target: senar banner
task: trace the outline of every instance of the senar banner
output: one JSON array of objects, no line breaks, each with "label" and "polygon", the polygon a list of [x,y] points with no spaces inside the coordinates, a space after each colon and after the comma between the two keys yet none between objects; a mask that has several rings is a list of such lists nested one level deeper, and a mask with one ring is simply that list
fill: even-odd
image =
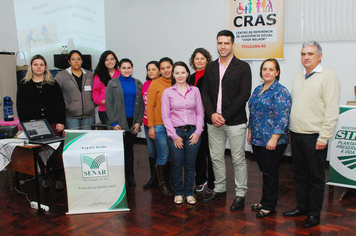
[{"label": "senar banner", "polygon": [[356,106],[340,106],[340,113],[335,133],[333,137],[329,142],[328,157],[330,161],[329,172],[329,180],[328,184],[338,186],[350,188],[356,188],[356,125],[355,121],[356,113]]},{"label": "senar banner", "polygon": [[65,130],[65,144],[63,152],[63,160],[65,172],[68,200],[68,214],[92,213],[129,210],[127,200],[125,184],[123,132],[119,131],[103,130]]},{"label": "senar banner", "polygon": [[227,28],[233,32],[235,36],[235,46],[234,53],[238,58],[245,59],[263,59],[270,58],[283,59],[283,48],[284,26],[284,0],[227,0]]}]

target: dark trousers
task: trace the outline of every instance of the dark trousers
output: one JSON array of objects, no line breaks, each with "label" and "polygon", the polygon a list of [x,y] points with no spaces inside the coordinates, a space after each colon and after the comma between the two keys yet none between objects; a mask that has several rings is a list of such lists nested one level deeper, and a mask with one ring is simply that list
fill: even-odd
[{"label": "dark trousers", "polygon": [[107,115],[105,111],[99,111],[98,114],[100,119],[103,125],[104,124],[108,124],[108,119]]},{"label": "dark trousers", "polygon": [[[133,134],[129,131],[125,131],[124,136],[124,144],[125,164],[125,177],[133,177],[134,175],[134,153],[133,149],[137,134]],[[131,127],[133,122],[133,118],[127,118],[127,120],[129,127]]]},{"label": "dark trousers", "polygon": [[[48,159],[46,164],[41,161],[39,161],[39,165],[41,170],[41,172],[43,175],[43,179],[48,179],[49,176],[55,180],[64,180],[64,173],[63,158],[62,154],[63,148],[63,141],[61,141],[61,143],[59,147],[53,152],[49,159]],[[62,132],[64,131],[58,132],[55,130],[56,124],[52,124],[50,125],[52,130],[56,136],[62,136]]]},{"label": "dark trousers", "polygon": [[291,132],[292,158],[297,200],[297,206],[300,210],[308,212],[308,214],[313,216],[320,215],[323,203],[325,184],[325,175],[324,171],[327,152],[327,148],[320,150],[316,150],[316,144],[319,134],[300,134]]},{"label": "dark trousers", "polygon": [[287,144],[282,144],[276,146],[275,150],[269,150],[265,147],[252,145],[254,156],[259,166],[259,167],[263,174],[263,184],[262,197],[260,203],[262,205],[262,209],[270,211],[274,211],[276,207],[277,203],[278,192],[279,182],[279,165],[285,151]]},{"label": "dark trousers", "polygon": [[207,180],[208,184],[208,188],[213,189],[214,189],[214,184],[215,178],[212,165],[209,147],[208,138],[207,127],[205,124],[204,130],[201,135],[201,143],[196,159],[195,170],[196,174],[195,177],[195,181],[196,185],[200,185],[206,182]]}]

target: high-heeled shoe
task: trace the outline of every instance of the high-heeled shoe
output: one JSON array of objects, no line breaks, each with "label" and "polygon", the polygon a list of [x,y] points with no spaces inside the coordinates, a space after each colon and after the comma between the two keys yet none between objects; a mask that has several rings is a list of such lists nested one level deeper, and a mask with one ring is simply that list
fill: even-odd
[{"label": "high-heeled shoe", "polygon": [[257,218],[263,218],[268,216],[272,214],[274,211],[269,211],[267,212],[266,210],[262,210],[262,208],[256,215]]},{"label": "high-heeled shoe", "polygon": [[253,210],[261,210],[262,206],[260,203],[257,203],[251,206],[252,211]]}]

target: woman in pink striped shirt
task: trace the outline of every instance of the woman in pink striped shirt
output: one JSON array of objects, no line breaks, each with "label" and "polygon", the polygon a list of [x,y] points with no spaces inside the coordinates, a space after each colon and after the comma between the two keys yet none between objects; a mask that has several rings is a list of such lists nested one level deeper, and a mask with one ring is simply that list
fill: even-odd
[{"label": "woman in pink striped shirt", "polygon": [[[201,142],[200,138],[204,125],[204,110],[199,89],[193,86],[189,86],[186,81],[190,73],[188,66],[183,62],[176,62],[173,66],[173,76],[175,80],[175,84],[164,91],[161,100],[162,108],[161,106],[162,119],[167,132],[168,139],[167,141],[173,165],[172,173],[173,177],[173,186],[175,194],[174,201],[177,204],[183,204],[183,193],[189,205],[196,203],[193,193],[195,166],[196,156]],[[183,183],[183,167],[184,169],[184,186]]]}]

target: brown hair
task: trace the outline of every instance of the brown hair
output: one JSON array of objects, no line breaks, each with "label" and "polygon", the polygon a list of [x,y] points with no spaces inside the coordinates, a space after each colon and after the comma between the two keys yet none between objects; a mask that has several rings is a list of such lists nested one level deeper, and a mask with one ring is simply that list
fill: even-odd
[{"label": "brown hair", "polygon": [[201,53],[207,60],[208,63],[212,61],[212,57],[210,53],[206,49],[202,48],[197,48],[197,50],[196,48],[190,58],[189,62],[191,67],[195,70],[197,69],[195,65],[194,64],[194,59],[197,53]]},{"label": "brown hair", "polygon": [[276,76],[276,80],[279,81],[280,74],[282,72],[280,72],[280,68],[279,64],[277,60],[273,58],[268,58],[270,59],[267,59],[264,61],[263,62],[261,65],[260,70],[260,76],[262,79],[262,70],[264,63],[269,61],[274,63],[275,65],[276,70],[280,73],[279,74]]}]

